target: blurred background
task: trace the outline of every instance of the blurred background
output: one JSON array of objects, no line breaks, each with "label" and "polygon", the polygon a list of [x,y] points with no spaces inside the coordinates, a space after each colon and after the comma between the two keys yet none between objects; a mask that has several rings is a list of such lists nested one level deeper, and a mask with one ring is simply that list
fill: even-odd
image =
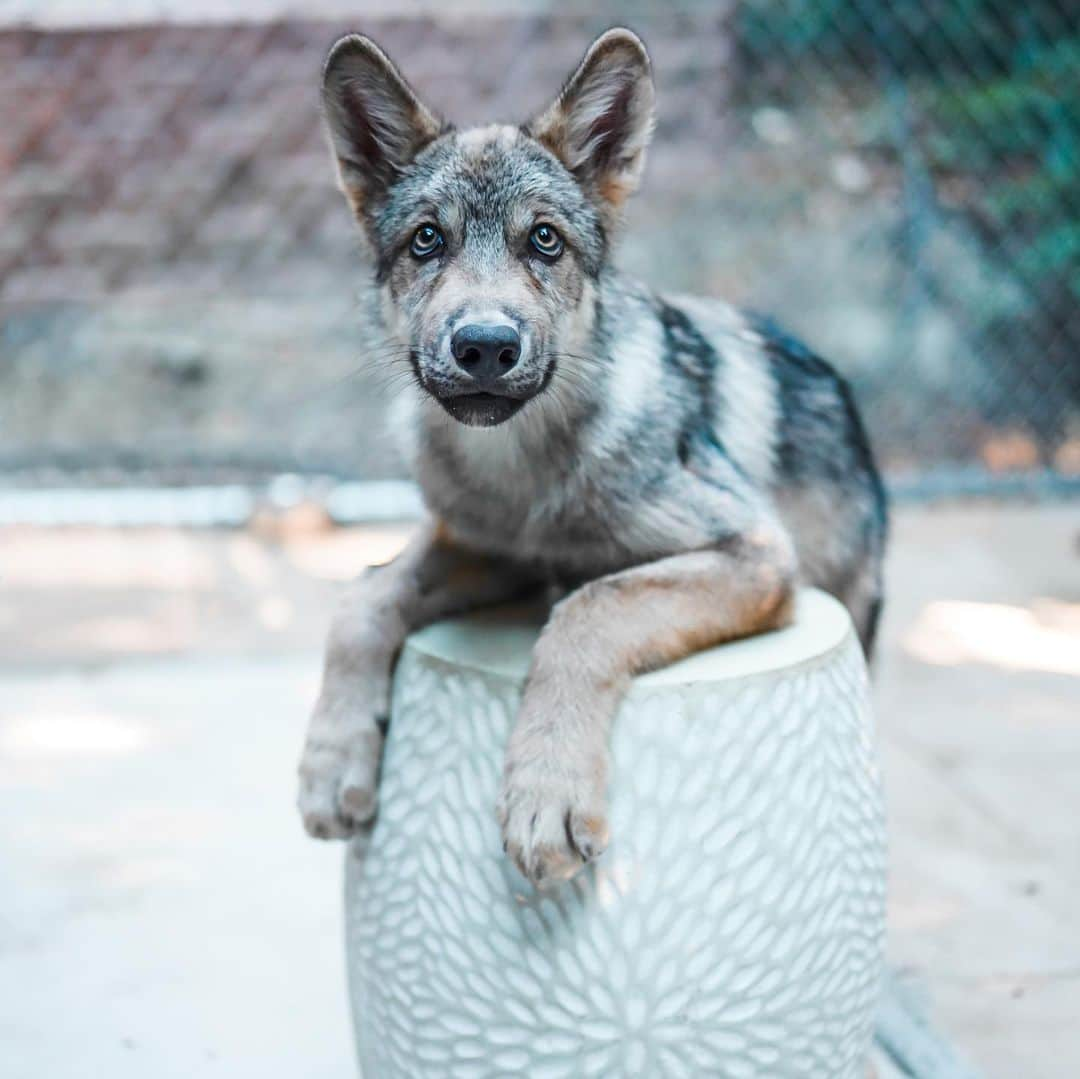
[{"label": "blurred background", "polygon": [[664,289],[716,293],[775,314],[851,377],[883,463],[906,492],[1074,488],[1080,474],[1080,24],[1069,0],[730,0],[697,4],[452,0],[439,4],[313,0],[298,20],[272,0],[205,5],[147,0],[36,0],[16,6],[0,41],[0,151],[6,217],[0,235],[0,470],[9,483],[36,482],[48,472],[82,483],[262,481],[282,471],[364,479],[399,477],[403,470],[377,423],[377,374],[364,364],[366,256],[336,194],[316,108],[318,60],[338,32],[361,24],[402,63],[422,94],[459,123],[526,116],[549,99],[590,37],[619,17],[632,18],[654,56],[660,101],[656,142],[622,250],[624,265]]},{"label": "blurred background", "polygon": [[893,832],[891,949],[935,1020],[989,1076],[1080,1074],[1080,927],[1074,899],[1080,880],[1080,512],[1080,9],[1069,0],[636,0],[352,0],[0,0],[0,897],[0,1056],[10,1077],[348,1074],[351,1070],[338,935],[338,852],[303,842],[291,810],[293,762],[318,673],[318,649],[338,583],[404,543],[418,506],[384,424],[383,380],[364,358],[373,336],[363,297],[370,266],[334,182],[316,110],[319,63],[335,36],[356,28],[381,41],[425,98],[458,123],[523,118],[550,98],[596,32],[622,21],[642,33],[654,57],[660,119],[642,190],[632,204],[619,261],[660,289],[713,293],[773,314],[849,376],[898,507],[877,695]]}]

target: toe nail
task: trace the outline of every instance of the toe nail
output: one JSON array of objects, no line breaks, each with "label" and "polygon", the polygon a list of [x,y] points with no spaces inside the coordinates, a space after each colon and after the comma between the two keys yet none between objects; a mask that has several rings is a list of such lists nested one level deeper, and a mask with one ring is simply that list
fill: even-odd
[{"label": "toe nail", "polygon": [[570,849],[584,859],[587,859],[587,856],[577,843],[573,834],[570,811],[568,811],[564,816],[563,822],[564,826],[564,831],[567,843]]},{"label": "toe nail", "polygon": [[353,815],[362,818],[370,813],[374,806],[374,798],[373,793],[365,788],[349,787],[342,792],[341,799],[343,806]]}]

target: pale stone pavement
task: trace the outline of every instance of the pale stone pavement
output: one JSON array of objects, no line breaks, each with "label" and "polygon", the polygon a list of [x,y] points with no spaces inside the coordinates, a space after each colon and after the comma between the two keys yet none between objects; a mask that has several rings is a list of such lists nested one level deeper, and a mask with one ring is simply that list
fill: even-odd
[{"label": "pale stone pavement", "polygon": [[[292,810],[292,774],[306,712],[316,686],[319,646],[338,580],[394,552],[407,527],[327,532],[296,522],[271,534],[12,530],[0,535],[0,1070],[7,1079],[345,1078],[354,1074],[345,1000],[340,918],[340,849],[304,840]],[[891,949],[894,962],[911,968],[927,985],[936,1018],[987,1076],[1051,1079],[1080,1073],[1080,586],[1080,510],[1073,506],[905,510],[897,514],[877,696],[892,834]]]}]

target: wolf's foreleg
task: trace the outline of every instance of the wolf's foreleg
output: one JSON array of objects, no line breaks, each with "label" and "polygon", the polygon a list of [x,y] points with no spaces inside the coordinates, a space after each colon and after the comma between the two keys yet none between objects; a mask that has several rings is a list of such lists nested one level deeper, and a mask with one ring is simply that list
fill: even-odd
[{"label": "wolf's foreleg", "polygon": [[308,833],[320,838],[342,838],[350,835],[375,812],[377,775],[382,745],[382,732],[388,713],[393,663],[408,633],[443,616],[509,599],[527,589],[532,582],[527,571],[502,559],[486,557],[457,546],[439,523],[430,523],[392,563],[369,570],[349,587],[333,620],[326,651],[322,685],[310,724],[300,766],[299,810]]},{"label": "wolf's foreleg", "polygon": [[536,885],[573,876],[584,863],[602,852],[607,843],[606,794],[609,725],[633,675],[670,663],[696,650],[777,627],[789,618],[795,568],[792,546],[780,528],[769,525],[710,549],[673,556],[594,580],[557,604],[536,646],[519,716],[508,743],[498,812],[507,851],[524,874]]}]

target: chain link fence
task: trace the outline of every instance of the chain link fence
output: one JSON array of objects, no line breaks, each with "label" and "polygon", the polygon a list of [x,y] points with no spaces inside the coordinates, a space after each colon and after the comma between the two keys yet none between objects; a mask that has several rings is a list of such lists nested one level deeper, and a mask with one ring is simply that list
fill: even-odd
[{"label": "chain link fence", "polygon": [[6,484],[253,481],[285,471],[375,480],[404,474],[383,424],[387,387],[364,353],[373,336],[362,299],[369,268],[332,176],[318,121],[316,87],[321,57],[336,34],[359,27],[383,43],[426,97],[457,122],[523,118],[553,94],[594,33],[619,20],[640,30],[655,57],[660,121],[642,192],[632,205],[619,260],[660,289],[717,294],[776,315],[851,378],[880,458],[896,487],[935,493],[1017,488],[1067,491],[1080,483],[1080,8],[1066,0],[802,0],[735,0],[705,5],[646,5],[635,12],[514,10],[514,14],[463,14],[451,3],[435,14],[179,25],[144,21],[103,29],[0,27],[0,465]]}]

